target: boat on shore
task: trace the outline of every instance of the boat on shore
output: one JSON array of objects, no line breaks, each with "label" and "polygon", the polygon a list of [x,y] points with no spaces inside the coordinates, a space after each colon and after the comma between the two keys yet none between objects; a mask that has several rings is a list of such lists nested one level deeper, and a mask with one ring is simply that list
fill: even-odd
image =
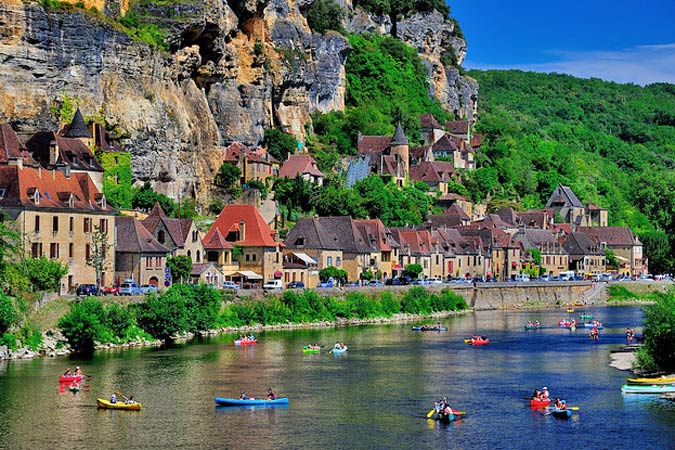
[{"label": "boat on shore", "polygon": [[622,385],[621,389],[622,393],[627,394],[656,394],[658,395],[668,393],[675,393],[675,385],[671,384],[663,384],[661,385]]},{"label": "boat on shore", "polygon": [[136,402],[132,403],[118,402],[113,403],[106,399],[98,398],[96,399],[98,408],[102,409],[125,410],[133,410],[138,411],[142,409],[142,405]]},{"label": "boat on shore", "polygon": [[257,399],[253,398],[245,399],[232,398],[216,397],[214,400],[217,406],[261,406],[284,405],[288,405],[289,401],[288,398],[278,398],[273,400],[265,399]]},{"label": "boat on shore", "polygon": [[633,385],[662,385],[675,384],[675,377],[671,376],[671,377],[662,376],[660,377],[636,378],[628,378],[627,380],[628,384]]}]

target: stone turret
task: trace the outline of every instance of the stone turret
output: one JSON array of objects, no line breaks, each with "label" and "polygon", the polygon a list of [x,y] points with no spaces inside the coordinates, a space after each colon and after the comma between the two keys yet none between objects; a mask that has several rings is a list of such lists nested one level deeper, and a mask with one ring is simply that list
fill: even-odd
[{"label": "stone turret", "polygon": [[390,155],[395,156],[399,167],[403,168],[401,176],[406,179],[408,178],[409,170],[409,142],[399,122],[390,144]]}]

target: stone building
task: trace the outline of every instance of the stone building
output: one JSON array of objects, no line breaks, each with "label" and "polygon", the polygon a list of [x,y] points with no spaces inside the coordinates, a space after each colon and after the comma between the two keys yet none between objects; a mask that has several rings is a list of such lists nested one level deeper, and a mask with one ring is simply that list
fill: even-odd
[{"label": "stone building", "polygon": [[[158,242],[148,230],[135,217],[119,216],[115,218],[115,234],[116,238],[115,257],[115,284],[120,284],[126,279],[133,279],[138,285],[145,284],[153,284],[157,286],[167,286],[169,281],[167,276],[166,257],[169,253],[169,249]],[[175,283],[181,280],[170,280]]]}]

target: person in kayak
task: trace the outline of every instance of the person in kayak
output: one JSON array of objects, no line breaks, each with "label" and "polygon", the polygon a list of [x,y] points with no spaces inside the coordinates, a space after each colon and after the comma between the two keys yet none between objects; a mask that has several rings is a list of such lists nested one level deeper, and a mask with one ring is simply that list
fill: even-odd
[{"label": "person in kayak", "polygon": [[240,399],[245,400],[249,399],[249,398],[246,393],[247,392],[242,392],[241,397],[240,395]]},{"label": "person in kayak", "polygon": [[116,404],[115,403],[117,402],[117,398],[114,392],[111,397],[110,403]]},{"label": "person in kayak", "polygon": [[555,409],[560,410],[566,409],[566,403],[565,401],[561,401],[560,398],[557,397],[554,403]]},{"label": "person in kayak", "polygon": [[130,396],[126,401],[125,399],[125,404],[134,404],[137,402],[134,400],[134,396]]},{"label": "person in kayak", "polygon": [[75,376],[76,375],[82,376],[82,371],[80,367],[78,366],[77,366],[74,372]]},{"label": "person in kayak", "polygon": [[545,385],[542,389],[541,396],[541,400],[544,401],[550,400],[549,398],[549,394],[548,390],[546,386]]},{"label": "person in kayak", "polygon": [[533,394],[532,397],[533,400],[541,400],[541,391],[540,393],[539,389],[535,389]]},{"label": "person in kayak", "polygon": [[72,376],[72,373],[70,368],[66,368],[68,369],[64,372],[63,376],[70,377],[68,376]]},{"label": "person in kayak", "polygon": [[276,399],[276,395],[274,391],[270,388],[268,388],[267,399],[270,400],[274,400]]}]

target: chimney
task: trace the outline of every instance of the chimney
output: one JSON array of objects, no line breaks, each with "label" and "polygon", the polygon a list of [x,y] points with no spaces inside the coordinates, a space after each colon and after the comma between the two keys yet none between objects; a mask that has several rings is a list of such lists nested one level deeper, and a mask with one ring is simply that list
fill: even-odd
[{"label": "chimney", "polygon": [[239,235],[239,239],[240,241],[244,241],[246,236],[245,232],[246,230],[246,226],[244,221],[242,220],[241,219],[239,224],[240,226]]},{"label": "chimney", "polygon": [[54,140],[50,142],[49,149],[49,165],[51,166],[55,165],[58,158],[58,146],[55,140]]},{"label": "chimney", "polygon": [[23,167],[23,158],[19,157],[20,158],[13,158],[13,157],[8,159],[7,164],[10,166],[16,166],[20,171]]},{"label": "chimney", "polygon": [[64,174],[65,177],[69,179],[71,175],[71,168],[69,164],[60,164],[56,166],[56,169]]}]

